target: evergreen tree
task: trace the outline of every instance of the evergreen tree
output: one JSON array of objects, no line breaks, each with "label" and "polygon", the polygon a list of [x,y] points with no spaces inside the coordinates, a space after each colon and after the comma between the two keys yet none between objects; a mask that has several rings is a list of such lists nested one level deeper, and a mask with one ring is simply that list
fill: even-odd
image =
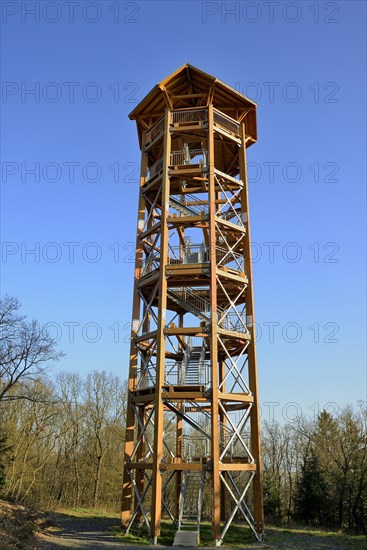
[{"label": "evergreen tree", "polygon": [[277,522],[282,520],[282,501],[280,493],[280,488],[271,472],[264,470],[263,481],[264,507],[264,513],[268,521],[273,522],[273,521]]},{"label": "evergreen tree", "polygon": [[323,523],[324,510],[327,510],[327,485],[324,474],[321,467],[319,458],[315,450],[311,448],[304,458],[304,462],[301,469],[301,473],[297,488],[296,499],[296,519],[304,521],[308,524],[312,524],[316,523],[321,524]]}]

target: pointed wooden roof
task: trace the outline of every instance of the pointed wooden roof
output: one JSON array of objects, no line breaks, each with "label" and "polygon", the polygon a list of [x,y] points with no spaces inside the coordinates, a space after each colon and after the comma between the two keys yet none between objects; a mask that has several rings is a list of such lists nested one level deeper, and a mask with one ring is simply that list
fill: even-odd
[{"label": "pointed wooden roof", "polygon": [[129,118],[137,121],[139,139],[141,143],[141,133],[152,125],[164,112],[166,108],[177,109],[183,108],[204,107],[211,103],[216,108],[238,121],[244,120],[246,124],[246,134],[253,144],[257,138],[256,115],[256,103],[219,79],[191,65],[186,63],[156,85],[141,101],[130,114]]}]

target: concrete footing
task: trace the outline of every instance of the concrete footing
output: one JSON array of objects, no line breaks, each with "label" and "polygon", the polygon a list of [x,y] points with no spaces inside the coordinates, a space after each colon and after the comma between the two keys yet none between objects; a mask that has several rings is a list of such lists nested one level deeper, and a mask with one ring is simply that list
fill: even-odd
[{"label": "concrete footing", "polygon": [[173,544],[173,546],[189,547],[193,547],[198,546],[199,542],[199,532],[197,531],[177,531],[175,537]]}]

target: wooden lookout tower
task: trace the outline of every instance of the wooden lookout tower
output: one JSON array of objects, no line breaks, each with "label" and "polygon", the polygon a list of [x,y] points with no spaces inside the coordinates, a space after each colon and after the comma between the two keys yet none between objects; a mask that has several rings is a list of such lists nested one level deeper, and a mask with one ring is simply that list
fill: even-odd
[{"label": "wooden lookout tower", "polygon": [[254,310],[252,277],[246,151],[256,140],[256,104],[218,79],[186,63],[153,88],[129,116],[136,121],[141,151],[141,162],[129,379],[121,522],[127,532],[135,524],[147,527],[153,545],[157,544],[163,515],[176,525],[176,544],[182,542],[189,531],[199,541],[200,521],[212,519],[214,544],[220,546],[232,521],[245,521],[259,542],[263,533],[263,510],[256,355],[254,336]]}]

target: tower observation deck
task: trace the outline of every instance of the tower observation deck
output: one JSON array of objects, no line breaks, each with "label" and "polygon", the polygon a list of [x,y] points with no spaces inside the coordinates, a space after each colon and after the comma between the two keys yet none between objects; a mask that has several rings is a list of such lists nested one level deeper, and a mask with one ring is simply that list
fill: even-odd
[{"label": "tower observation deck", "polygon": [[129,116],[136,121],[141,151],[141,161],[127,413],[121,521],[127,533],[133,525],[146,526],[153,544],[157,544],[163,516],[172,521],[177,529],[177,541],[186,530],[196,533],[198,542],[201,520],[212,519],[214,543],[220,547],[233,520],[245,522],[260,542],[263,534],[263,514],[258,395],[255,341],[246,151],[256,140],[256,104],[218,79],[186,63],[153,88]]}]

